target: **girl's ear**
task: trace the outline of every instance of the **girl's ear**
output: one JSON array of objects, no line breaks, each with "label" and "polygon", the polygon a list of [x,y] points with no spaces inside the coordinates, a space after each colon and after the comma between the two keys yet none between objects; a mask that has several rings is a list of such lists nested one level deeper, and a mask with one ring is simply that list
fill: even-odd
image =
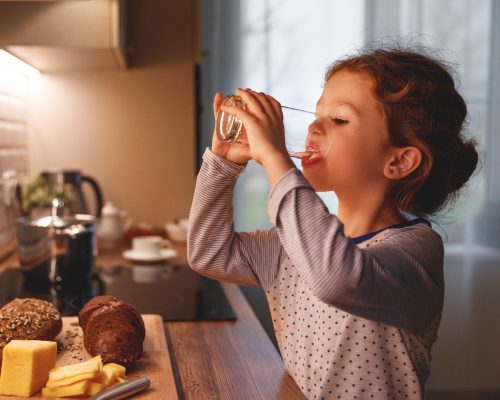
[{"label": "girl's ear", "polygon": [[407,147],[401,148],[397,147],[393,147],[391,151],[389,160],[384,167],[384,176],[391,180],[396,180],[401,179],[407,176],[416,169],[417,169],[422,160],[422,153],[417,147]]}]

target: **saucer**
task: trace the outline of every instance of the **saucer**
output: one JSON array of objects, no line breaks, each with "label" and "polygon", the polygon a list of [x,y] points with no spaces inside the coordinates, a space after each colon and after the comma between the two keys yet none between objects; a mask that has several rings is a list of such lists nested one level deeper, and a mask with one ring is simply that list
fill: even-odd
[{"label": "saucer", "polygon": [[150,255],[135,251],[132,249],[123,252],[122,255],[125,259],[133,261],[143,261],[147,262],[158,261],[162,261],[174,258],[178,255],[177,251],[173,249],[162,249],[161,254],[157,255]]}]

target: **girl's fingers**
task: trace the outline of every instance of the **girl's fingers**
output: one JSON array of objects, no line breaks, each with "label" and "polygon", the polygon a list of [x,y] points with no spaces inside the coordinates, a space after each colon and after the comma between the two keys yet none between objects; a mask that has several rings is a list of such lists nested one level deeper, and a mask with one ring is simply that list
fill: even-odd
[{"label": "girl's fingers", "polygon": [[242,99],[251,113],[259,117],[264,117],[268,115],[265,109],[264,104],[262,104],[261,100],[257,97],[255,92],[254,92],[249,89],[241,89],[237,88],[236,92]]},{"label": "girl's fingers", "polygon": [[214,95],[213,107],[214,117],[216,117],[219,108],[222,103],[223,99],[223,96],[221,92],[216,92],[215,97]]},{"label": "girl's fingers", "polygon": [[267,96],[270,103],[273,108],[274,111],[277,116],[282,119],[283,117],[283,113],[281,105],[278,101],[271,96]]},{"label": "girl's fingers", "polygon": [[258,93],[250,89],[247,89],[251,92],[259,99],[268,116],[273,118],[277,117],[282,118],[281,106],[274,98],[262,92]]},{"label": "girl's fingers", "polygon": [[249,112],[243,109],[234,106],[222,105],[220,107],[221,110],[237,117],[242,121],[244,125],[247,124],[252,121],[255,117]]},{"label": "girl's fingers", "polygon": [[269,96],[262,92],[258,92],[260,93],[256,93],[256,95],[260,100],[264,107],[268,116],[272,117],[276,117],[277,115],[275,110],[270,100],[270,96]]}]

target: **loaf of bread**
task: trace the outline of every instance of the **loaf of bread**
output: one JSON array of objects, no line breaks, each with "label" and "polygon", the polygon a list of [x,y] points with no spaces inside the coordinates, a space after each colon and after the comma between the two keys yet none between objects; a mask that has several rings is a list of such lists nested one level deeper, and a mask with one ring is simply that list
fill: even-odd
[{"label": "loaf of bread", "polygon": [[61,332],[62,326],[62,321],[58,309],[50,303],[46,301],[34,298],[17,298],[0,308],[0,363],[4,347],[13,339],[26,340],[54,340],[57,335]]},{"label": "loaf of bread", "polygon": [[97,296],[93,298],[86,303],[84,305],[81,309],[78,314],[79,323],[83,331],[85,329],[88,319],[93,312],[99,308],[110,303],[116,302],[119,300],[113,296],[107,295],[100,295],[102,296]]},{"label": "loaf of bread", "polygon": [[139,312],[130,305],[112,296],[98,296],[87,302],[78,314],[79,322],[84,334],[84,347],[91,356],[101,355],[103,363],[117,363],[127,367],[143,356],[143,343],[145,336],[145,328],[143,320]]}]

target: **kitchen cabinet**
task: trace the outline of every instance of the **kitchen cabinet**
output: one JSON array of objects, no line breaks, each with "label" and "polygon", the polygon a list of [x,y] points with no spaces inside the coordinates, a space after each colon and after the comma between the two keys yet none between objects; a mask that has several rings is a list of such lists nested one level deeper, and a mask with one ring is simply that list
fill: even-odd
[{"label": "kitchen cabinet", "polygon": [[0,1],[0,46],[21,59],[43,72],[97,69],[125,69],[127,65],[127,47],[126,0],[94,0],[90,1]]}]

